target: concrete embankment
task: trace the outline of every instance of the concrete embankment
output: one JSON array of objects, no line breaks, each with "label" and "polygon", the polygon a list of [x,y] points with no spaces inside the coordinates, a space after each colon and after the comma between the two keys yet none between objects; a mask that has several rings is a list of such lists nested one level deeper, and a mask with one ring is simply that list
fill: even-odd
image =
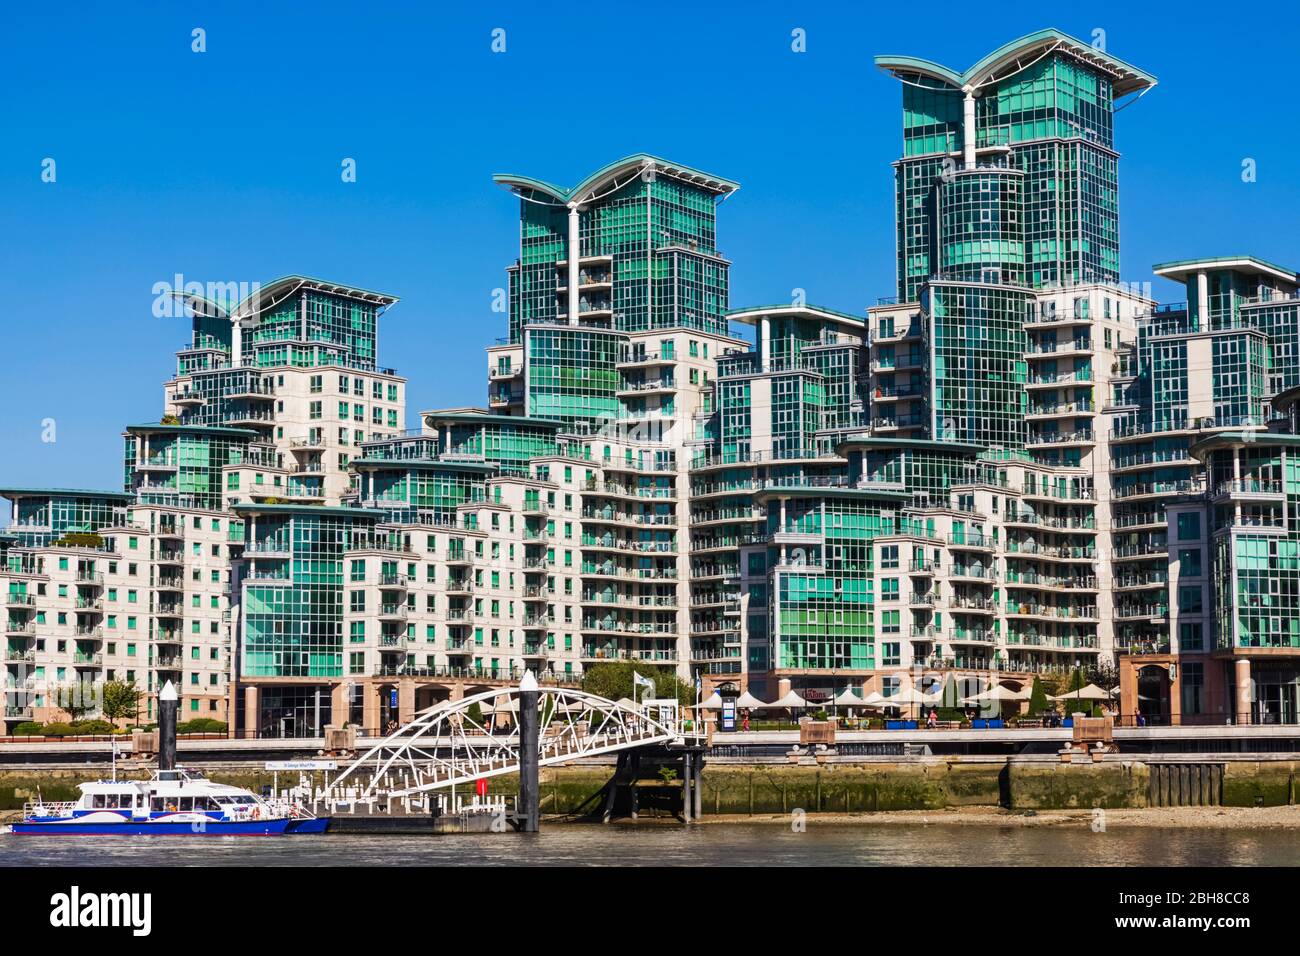
[{"label": "concrete embankment", "polygon": [[[809,813],[844,814],[885,811],[933,811],[974,808],[1028,811],[1139,809],[1154,806],[1278,807],[1300,804],[1300,758],[1198,755],[1195,759],[1158,762],[1113,758],[1098,763],[1064,764],[1049,759],[938,758],[825,763],[821,765],[719,762],[707,764],[703,777],[702,808],[706,815],[785,814],[799,808]],[[9,818],[39,791],[46,800],[75,799],[78,783],[106,776],[91,768],[12,767],[0,769],[0,815]],[[593,811],[613,769],[611,765],[591,763],[542,770],[541,812],[554,815]],[[680,808],[680,783],[646,779],[639,784],[641,811],[646,816],[675,814]],[[257,791],[272,784],[272,772],[228,763],[203,767],[211,778]],[[489,793],[514,795],[518,784],[513,775],[489,780]],[[126,768],[123,776],[146,777],[145,770]],[[297,782],[280,774],[280,787]]]}]

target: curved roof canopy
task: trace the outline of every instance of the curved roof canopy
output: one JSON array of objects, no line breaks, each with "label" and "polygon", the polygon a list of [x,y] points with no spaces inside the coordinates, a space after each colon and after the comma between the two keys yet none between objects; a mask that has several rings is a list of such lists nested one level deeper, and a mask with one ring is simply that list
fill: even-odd
[{"label": "curved roof canopy", "polygon": [[846,327],[852,332],[860,335],[865,333],[866,318],[862,316],[813,305],[796,306],[789,303],[774,305],[748,307],[730,310],[726,315],[729,320],[749,325],[757,325],[763,317],[790,317],[837,324]]},{"label": "curved roof canopy", "polygon": [[971,87],[976,89],[1018,73],[1035,60],[1053,50],[1060,50],[1110,76],[1115,98],[1145,90],[1157,84],[1155,77],[1054,28],[1050,28],[1020,38],[1004,45],[985,56],[964,72],[960,73],[931,61],[909,56],[881,55],[874,58],[877,66],[896,77],[909,79],[922,77],[959,90]]},{"label": "curved roof canopy", "polygon": [[1243,255],[1239,256],[1222,256],[1174,261],[1153,265],[1154,275],[1173,280],[1182,280],[1201,271],[1232,270],[1249,274],[1265,274],[1289,283],[1296,283],[1298,279],[1296,272],[1253,256]]},{"label": "curved roof canopy", "polygon": [[385,308],[399,301],[396,296],[299,275],[290,275],[278,278],[264,285],[259,285],[232,308],[190,291],[179,290],[169,293],[173,298],[182,301],[196,315],[204,317],[237,319],[257,316],[289,296],[303,290],[322,292],[365,301]]},{"label": "curved roof canopy", "polygon": [[591,174],[571,189],[530,177],[516,174],[494,174],[493,181],[524,199],[550,200],[563,205],[590,202],[607,192],[617,188],[648,170],[653,170],[655,174],[682,180],[716,195],[725,197],[738,189],[739,184],[705,172],[670,162],[646,153],[637,153],[607,165]]}]

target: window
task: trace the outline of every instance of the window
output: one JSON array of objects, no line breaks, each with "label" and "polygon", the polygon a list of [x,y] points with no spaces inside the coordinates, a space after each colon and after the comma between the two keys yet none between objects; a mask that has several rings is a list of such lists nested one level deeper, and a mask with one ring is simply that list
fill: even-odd
[{"label": "window", "polygon": [[1180,587],[1178,593],[1179,610],[1184,613],[1195,614],[1202,613],[1202,590],[1200,586]]},{"label": "window", "polygon": [[1200,536],[1200,514],[1195,512],[1178,513],[1177,526],[1178,540],[1198,540]]}]

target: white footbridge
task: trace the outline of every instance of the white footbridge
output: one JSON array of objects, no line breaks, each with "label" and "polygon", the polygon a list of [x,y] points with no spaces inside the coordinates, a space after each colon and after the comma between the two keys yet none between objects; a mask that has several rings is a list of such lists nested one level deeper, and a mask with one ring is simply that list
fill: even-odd
[{"label": "white footbridge", "polygon": [[[522,693],[518,687],[489,691],[432,706],[360,756],[327,786],[326,801],[334,803],[365,804],[413,797],[521,770],[519,720]],[[538,767],[548,767],[649,746],[696,747],[704,742],[703,732],[685,718],[676,699],[650,699],[638,704],[626,699],[617,702],[575,689],[543,688],[536,692],[538,713]]]}]

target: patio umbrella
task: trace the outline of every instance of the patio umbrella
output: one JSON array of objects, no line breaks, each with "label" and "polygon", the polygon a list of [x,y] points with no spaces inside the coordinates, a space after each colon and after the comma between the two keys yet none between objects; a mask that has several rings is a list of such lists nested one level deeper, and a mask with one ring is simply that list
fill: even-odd
[{"label": "patio umbrella", "polygon": [[807,701],[799,695],[793,689],[780,699],[770,704],[764,705],[768,709],[779,709],[786,708],[795,709],[807,707]]},{"label": "patio umbrella", "polygon": [[940,694],[930,695],[922,693],[915,688],[909,686],[898,690],[895,694],[881,698],[881,705],[888,706],[923,704],[935,704],[940,698]]},{"label": "patio umbrella", "polygon": [[710,697],[693,706],[702,710],[721,710],[723,706],[722,697],[715,691]]},{"label": "patio umbrella", "polygon": [[846,687],[843,692],[834,698],[834,703],[839,706],[854,707],[865,706],[864,699],[856,695],[851,688]]},{"label": "patio umbrella", "polygon": [[1048,696],[1047,700],[1058,701],[1083,700],[1095,701],[1109,700],[1111,696],[1108,692],[1098,687],[1094,684],[1089,684],[1084,687],[1074,691],[1067,692],[1058,696]]},{"label": "patio umbrella", "polygon": [[736,707],[739,709],[762,709],[770,706],[746,691],[736,701]]},{"label": "patio umbrella", "polygon": [[1015,691],[1001,684],[994,686],[983,692],[963,699],[961,703],[966,704],[984,703],[991,701],[1020,701],[1028,698],[1029,694],[1026,690]]}]

